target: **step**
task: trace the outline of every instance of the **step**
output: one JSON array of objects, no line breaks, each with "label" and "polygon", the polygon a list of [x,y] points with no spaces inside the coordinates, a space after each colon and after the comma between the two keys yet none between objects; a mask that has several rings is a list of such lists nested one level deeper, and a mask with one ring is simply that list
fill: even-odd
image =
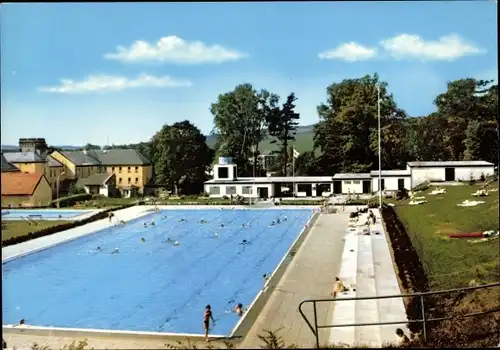
[{"label": "step", "polygon": [[[336,298],[351,298],[356,297],[356,279],[358,244],[358,237],[355,232],[347,230],[339,275],[338,277],[342,280],[344,284],[350,290]],[[355,320],[355,301],[337,301],[334,305],[334,311],[332,317],[332,324],[352,324]],[[350,345],[354,344],[355,340],[355,327],[340,327],[338,328],[332,328],[330,334],[330,344],[344,343]]]},{"label": "step", "polygon": [[[372,229],[372,233],[379,232],[379,235],[371,234],[375,273],[376,293],[378,296],[403,294],[398,284],[397,274],[389,248],[390,240],[387,235],[379,218],[378,210],[373,210],[377,217],[377,222]],[[380,318],[380,322],[387,322],[406,321],[407,317],[404,305],[403,298],[390,298],[377,300]],[[396,340],[395,329],[400,328],[408,334],[407,324],[401,324],[399,325],[380,325],[380,338],[382,345],[386,342],[393,342]]]},{"label": "step", "polygon": [[[370,235],[360,235],[358,241],[357,284],[357,297],[372,297],[377,295],[375,278],[374,265],[372,246],[372,240]],[[355,317],[356,323],[374,323],[379,322],[379,312],[376,298],[367,300],[357,300],[355,308]],[[371,347],[380,347],[380,326],[357,326],[355,332],[355,342],[359,345],[367,345]]]}]

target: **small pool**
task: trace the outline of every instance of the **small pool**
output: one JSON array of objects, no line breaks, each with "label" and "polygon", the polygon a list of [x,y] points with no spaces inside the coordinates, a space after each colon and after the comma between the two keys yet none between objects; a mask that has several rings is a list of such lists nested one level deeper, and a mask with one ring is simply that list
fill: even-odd
[{"label": "small pool", "polygon": [[[263,210],[165,210],[132,221],[123,226],[114,226],[57,246],[3,263],[3,324],[17,324],[22,317],[28,325],[73,328],[198,334],[203,333],[202,318],[206,303],[211,305],[216,322],[210,333],[216,335],[229,335],[240,318],[230,310],[238,303],[249,306],[263,286],[263,275],[272,273],[312,216],[313,211],[309,209]],[[115,248],[119,248],[119,253],[113,254]]]},{"label": "small pool", "polygon": [[2,220],[22,220],[23,218],[27,218],[49,220],[58,220],[63,219],[70,220],[83,215],[95,212],[95,210],[79,210],[65,209],[61,210],[55,209],[7,209],[1,211],[1,216]]}]

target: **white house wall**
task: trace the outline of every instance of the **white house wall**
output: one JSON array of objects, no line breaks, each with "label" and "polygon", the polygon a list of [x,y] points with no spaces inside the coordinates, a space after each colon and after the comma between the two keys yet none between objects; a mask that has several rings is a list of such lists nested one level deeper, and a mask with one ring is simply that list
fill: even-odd
[{"label": "white house wall", "polygon": [[[384,180],[384,184],[385,188],[384,190],[391,191],[396,191],[399,189],[398,186],[398,180],[400,179],[404,179],[404,186],[407,190],[411,189],[411,177],[407,176],[407,177],[386,176],[386,177],[382,176],[382,180]],[[379,178],[377,177],[372,177],[372,192],[378,192],[379,190],[378,181],[379,183]]]},{"label": "white house wall", "polygon": [[417,168],[411,168],[411,184],[413,188],[427,181],[436,182],[440,182],[445,181],[445,167],[419,167]]},{"label": "white house wall", "polygon": [[363,180],[342,180],[342,193],[345,194],[351,193],[352,194],[362,194],[363,192]]},{"label": "white house wall", "polygon": [[478,180],[482,177],[480,176],[482,175],[486,176],[495,174],[494,173],[494,167],[492,166],[490,167],[455,167],[455,180],[458,181],[468,181],[471,179],[471,175],[474,180]]},{"label": "white house wall", "polygon": [[[229,197],[232,195],[227,193],[227,188],[232,186],[236,187],[236,192],[233,196],[237,195],[248,198],[253,197],[257,197],[258,195],[257,188],[268,188],[268,196],[270,197],[274,196],[274,189],[272,184],[205,184],[204,188],[206,193],[212,198],[221,198],[225,196]],[[215,186],[220,188],[219,194],[210,194],[210,188]],[[243,194],[243,187],[248,187],[246,186],[250,186],[252,190],[250,194]]]},{"label": "white house wall", "polygon": [[99,189],[99,194],[105,196],[105,197],[109,197],[109,193],[108,188],[107,186],[101,186]]},{"label": "white house wall", "polygon": [[[417,186],[427,181],[434,182],[441,182],[445,181],[445,170],[447,167],[416,167],[411,169],[411,175],[412,183],[411,181],[412,188]],[[455,169],[455,181],[469,181],[471,177],[475,180],[479,180],[482,175],[486,176],[494,174],[494,167],[493,166],[489,167],[450,167]]]}]

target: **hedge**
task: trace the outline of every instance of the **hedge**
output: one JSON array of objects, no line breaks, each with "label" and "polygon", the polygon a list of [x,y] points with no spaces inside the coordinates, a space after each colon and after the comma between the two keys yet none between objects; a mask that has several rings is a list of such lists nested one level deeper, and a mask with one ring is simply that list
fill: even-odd
[{"label": "hedge", "polygon": [[124,209],[134,206],[136,204],[127,204],[120,207],[105,210],[98,213],[90,217],[85,219],[54,226],[43,229],[35,232],[31,232],[26,235],[18,236],[13,237],[2,242],[2,247],[6,247],[12,245],[28,241],[32,239],[38,238],[54,234],[63,231],[77,227],[82,226],[89,223],[108,218],[108,213],[112,211]]},{"label": "hedge", "polygon": [[324,200],[281,200],[278,205],[310,205],[315,206],[322,205],[324,202]]},{"label": "hedge", "polygon": [[51,202],[51,206],[56,206],[59,202],[59,205],[63,207],[72,206],[76,203],[80,201],[88,200],[92,198],[92,194],[84,193],[82,194],[77,194],[69,196],[56,199]]}]

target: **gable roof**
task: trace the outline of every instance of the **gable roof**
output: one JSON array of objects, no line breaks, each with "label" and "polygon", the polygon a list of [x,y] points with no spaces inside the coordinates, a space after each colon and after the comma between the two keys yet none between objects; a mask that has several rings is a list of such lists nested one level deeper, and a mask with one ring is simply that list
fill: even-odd
[{"label": "gable roof", "polygon": [[21,170],[19,169],[7,161],[7,160],[2,153],[1,158],[1,172],[18,172]]},{"label": "gable roof", "polygon": [[53,157],[50,155],[48,155],[47,158],[47,162],[50,168],[51,167],[62,167],[63,165]]},{"label": "gable roof", "polygon": [[1,173],[1,192],[2,196],[28,195],[32,195],[36,189],[41,180],[45,177],[43,174],[30,173],[18,172],[10,172],[6,173]]},{"label": "gable roof", "polygon": [[77,182],[77,186],[80,186],[85,185],[90,186],[94,185],[95,186],[100,186],[104,184],[115,175],[114,174],[104,173],[96,173],[84,179],[79,179]]},{"label": "gable roof", "polygon": [[3,154],[9,163],[45,163],[45,160],[36,153],[34,152],[6,152]]},{"label": "gable roof", "polygon": [[145,165],[149,165],[152,163],[138,151],[133,149],[111,149],[109,150],[89,150],[85,152],[83,151],[60,151],[61,154],[67,158],[73,163],[78,166],[89,165],[127,165],[134,166]]},{"label": "gable roof", "polygon": [[82,151],[59,151],[59,154],[60,153],[74,164],[78,166],[87,165],[100,165],[100,162],[95,158],[91,156],[91,152],[87,152],[87,154],[86,154]]}]

